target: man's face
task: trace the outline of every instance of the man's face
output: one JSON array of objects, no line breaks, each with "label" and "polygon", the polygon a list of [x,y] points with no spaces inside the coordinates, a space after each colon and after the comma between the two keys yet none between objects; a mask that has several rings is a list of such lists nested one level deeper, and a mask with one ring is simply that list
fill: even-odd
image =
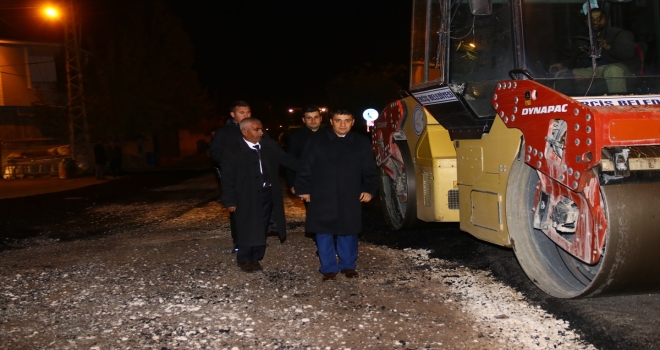
[{"label": "man's face", "polygon": [[313,131],[317,131],[320,126],[322,118],[319,112],[317,111],[313,111],[315,112],[310,112],[304,113],[303,121],[307,128],[311,129]]},{"label": "man's face", "polygon": [[592,27],[596,32],[600,32],[604,29],[607,22],[607,18],[603,15],[601,11],[593,11],[592,14],[591,19]]},{"label": "man's face", "polygon": [[252,143],[259,143],[264,135],[262,123],[258,122],[251,122],[246,129],[240,131],[243,135],[244,139]]},{"label": "man's face", "polygon": [[250,107],[241,106],[237,106],[230,114],[234,120],[235,123],[240,124],[240,123],[243,119],[248,118],[251,116],[251,112]]},{"label": "man's face", "polygon": [[354,123],[354,119],[353,119],[352,115],[344,115],[338,114],[340,115],[334,115],[330,121],[334,132],[339,136],[343,136],[347,134],[350,130]]}]

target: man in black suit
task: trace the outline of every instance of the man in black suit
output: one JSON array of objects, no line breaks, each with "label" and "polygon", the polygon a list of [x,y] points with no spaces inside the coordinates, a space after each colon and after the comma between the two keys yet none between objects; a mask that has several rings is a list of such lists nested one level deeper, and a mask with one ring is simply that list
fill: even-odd
[{"label": "man in black suit", "polygon": [[[378,189],[378,174],[369,138],[350,131],[354,123],[352,113],[347,110],[335,111],[330,121],[332,128],[319,131],[310,137],[302,156],[300,168],[297,173],[295,185],[296,194],[309,204],[305,226],[307,231],[316,233],[318,252],[321,263],[320,271],[323,275],[323,281],[334,280],[337,273],[342,272],[348,278],[355,278],[359,274],[355,271],[358,252],[358,235],[361,230],[362,202],[369,202]],[[336,235],[336,248],[333,242]]]},{"label": "man in black suit", "polygon": [[275,141],[263,137],[264,133],[262,124],[257,118],[245,118],[240,123],[241,139],[227,146],[221,155],[222,173],[222,191],[221,198],[222,204],[235,216],[237,244],[238,242],[237,261],[238,265],[245,273],[263,269],[259,262],[263,259],[266,248],[266,234],[272,214],[277,225],[280,240],[282,244],[286,239],[286,229],[284,212],[283,195],[278,179],[278,170],[280,164],[294,170],[298,170],[298,161],[283,151]]},{"label": "man in black suit", "polygon": [[[290,133],[287,152],[297,159],[301,159],[305,145],[310,135],[319,130],[322,120],[319,107],[312,105],[308,105],[302,108],[303,116],[302,120],[305,125],[301,128]],[[294,189],[296,173],[294,170],[287,169],[286,175],[287,185],[291,192],[291,193],[295,194],[295,187]]]},{"label": "man in black suit", "polygon": [[[226,124],[215,132],[210,145],[210,154],[214,164],[214,168],[217,178],[221,183],[221,157],[224,150],[227,146],[234,143],[238,140],[242,139],[242,135],[240,130],[239,123],[244,119],[251,117],[251,109],[247,102],[238,100],[232,103],[230,107],[230,112],[231,118],[227,120]],[[238,250],[236,236],[236,225],[233,213],[230,213],[230,226],[233,243],[232,253],[236,253]]]},{"label": "man in black suit", "polygon": [[[314,105],[308,105],[302,108],[303,116],[302,120],[305,126],[290,133],[287,152],[297,159],[301,159],[306,143],[310,136],[319,130],[322,122],[322,118],[319,107]],[[286,179],[287,185],[291,193],[295,194],[295,184],[296,172],[287,168],[286,175]],[[306,232],[306,237],[311,237],[316,245],[316,237],[314,233]],[[307,208],[307,202],[303,202],[306,208]],[[316,253],[318,256],[318,249]]]}]

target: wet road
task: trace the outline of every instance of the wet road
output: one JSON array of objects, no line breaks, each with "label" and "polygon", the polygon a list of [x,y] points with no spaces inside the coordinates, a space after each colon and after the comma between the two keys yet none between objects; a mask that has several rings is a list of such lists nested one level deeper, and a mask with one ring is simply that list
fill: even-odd
[{"label": "wet road", "polygon": [[[563,300],[550,297],[536,288],[526,277],[519,266],[512,251],[477,240],[459,230],[457,224],[426,224],[420,229],[392,233],[385,225],[378,201],[365,205],[364,229],[362,240],[398,248],[422,248],[434,250],[431,256],[475,269],[490,270],[495,277],[524,294],[532,303],[569,322],[586,340],[600,349],[660,349],[660,334],[656,330],[660,322],[660,295],[641,295],[572,300]],[[17,249],[34,244],[39,244],[40,240],[63,240],[90,239],[116,231],[157,222],[208,202],[208,192],[192,191],[151,191],[159,187],[175,185],[185,180],[201,174],[194,171],[175,171],[157,173],[139,174],[105,183],[74,190],[28,197],[0,200],[0,250]],[[140,209],[173,199],[183,204],[173,212],[162,213],[157,217],[145,220]],[[90,214],[90,209],[99,204],[113,204],[120,209],[116,212]]]}]

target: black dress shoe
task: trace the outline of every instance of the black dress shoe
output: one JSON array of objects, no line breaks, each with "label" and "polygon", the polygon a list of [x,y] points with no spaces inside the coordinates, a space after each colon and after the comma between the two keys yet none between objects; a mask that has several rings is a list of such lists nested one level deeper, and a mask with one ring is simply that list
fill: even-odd
[{"label": "black dress shoe", "polygon": [[336,273],[325,273],[327,274],[323,274],[322,280],[323,282],[328,281],[335,281],[336,279]]},{"label": "black dress shoe", "polygon": [[354,278],[358,277],[358,273],[353,269],[348,269],[340,271],[348,278]]},{"label": "black dress shoe", "polygon": [[240,263],[239,261],[238,265],[242,271],[250,273],[255,271],[254,266],[251,262]]}]

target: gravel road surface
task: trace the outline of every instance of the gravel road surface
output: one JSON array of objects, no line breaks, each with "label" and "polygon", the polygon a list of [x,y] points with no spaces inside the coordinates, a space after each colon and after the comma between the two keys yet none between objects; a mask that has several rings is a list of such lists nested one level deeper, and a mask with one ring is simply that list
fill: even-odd
[{"label": "gravel road surface", "polygon": [[[380,223],[372,223],[360,245],[357,280],[340,277],[334,282],[322,282],[312,241],[304,233],[304,208],[299,200],[288,196],[285,203],[290,236],[283,245],[276,237],[269,238],[263,272],[244,273],[235,265],[235,256],[229,253],[231,244],[226,210],[217,203],[218,187],[210,174],[177,172],[169,174],[145,174],[57,194],[0,200],[0,209],[9,214],[1,219],[4,229],[0,249],[0,349],[44,348],[71,349],[151,348],[158,349],[367,349],[595,349],[580,330],[540,306],[491,271],[438,257],[437,253],[420,246],[403,249],[368,242]],[[375,206],[365,207],[367,220]]]}]

